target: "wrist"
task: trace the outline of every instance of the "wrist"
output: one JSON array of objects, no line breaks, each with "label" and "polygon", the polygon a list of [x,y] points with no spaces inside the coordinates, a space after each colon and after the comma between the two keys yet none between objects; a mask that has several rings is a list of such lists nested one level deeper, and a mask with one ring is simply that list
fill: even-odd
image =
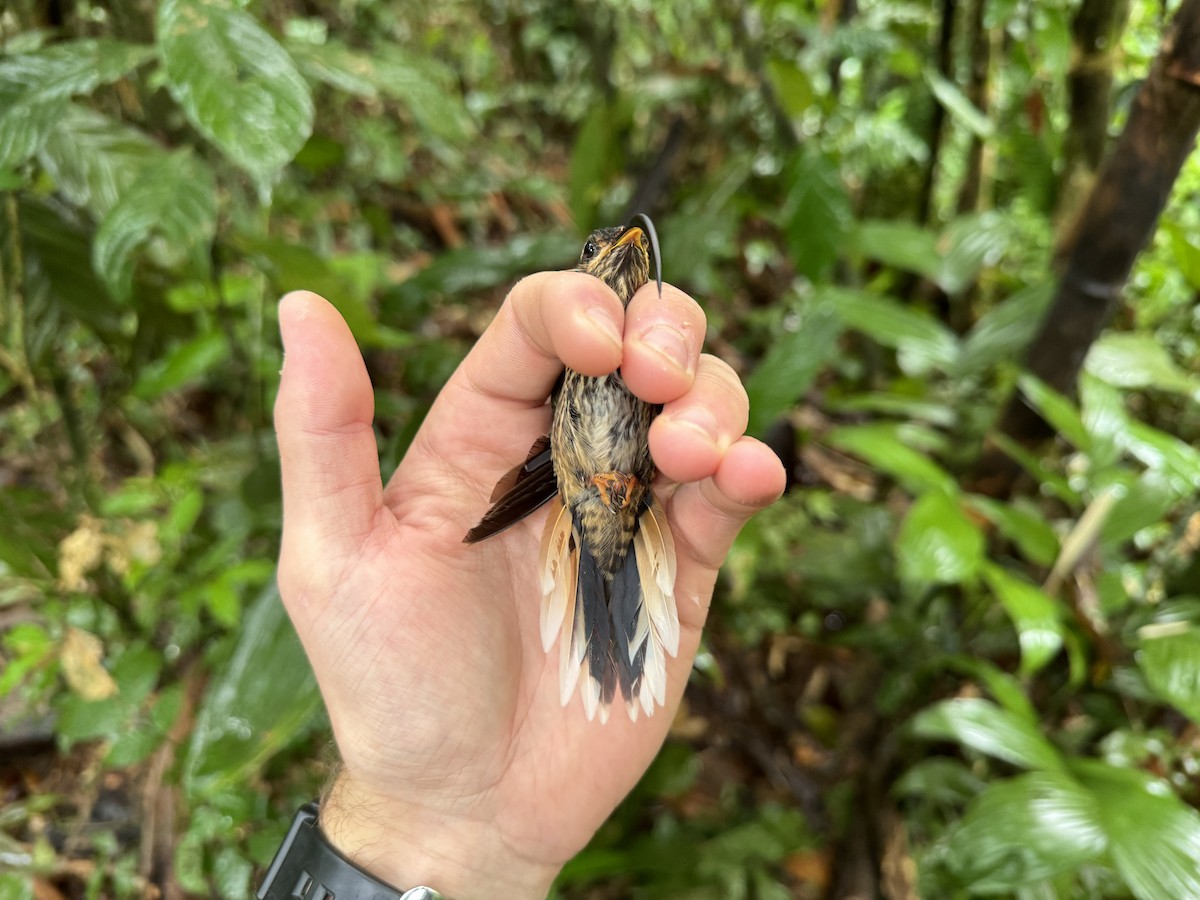
[{"label": "wrist", "polygon": [[491,900],[498,897],[544,900],[560,867],[531,860],[513,851],[494,822],[446,816],[386,798],[359,785],[343,771],[320,804],[319,825],[327,840],[341,853],[380,880],[402,890],[421,884],[431,886],[449,900]]}]

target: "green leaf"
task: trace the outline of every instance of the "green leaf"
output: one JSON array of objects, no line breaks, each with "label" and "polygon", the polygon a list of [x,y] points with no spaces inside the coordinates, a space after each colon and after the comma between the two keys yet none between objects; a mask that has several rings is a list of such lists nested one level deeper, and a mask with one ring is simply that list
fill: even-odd
[{"label": "green leaf", "polygon": [[1076,775],[1095,797],[1101,822],[1107,834],[1110,854],[1119,872],[1135,895],[1143,900],[1165,900],[1169,898],[1200,897],[1200,813],[1183,803],[1165,783],[1141,771],[1121,768],[1089,760],[1077,760],[1072,767]]},{"label": "green leaf", "polygon": [[302,733],[320,708],[320,697],[306,657],[280,601],[277,587],[271,586],[249,608],[234,655],[211,682],[199,706],[184,764],[184,785],[190,800],[241,782],[266,759]]},{"label": "green leaf", "polygon": [[465,140],[473,131],[469,115],[455,84],[455,74],[432,59],[422,59],[396,46],[373,47],[370,53],[356,52],[339,41],[329,40],[321,44],[296,40],[286,45],[303,75],[355,96],[372,99],[382,94],[402,102],[422,130],[451,142]]},{"label": "green leaf", "polygon": [[1072,402],[1032,375],[1022,375],[1018,381],[1018,387],[1041,416],[1065,438],[1081,451],[1087,452],[1091,444],[1091,437],[1084,425],[1080,413]]},{"label": "green leaf", "polygon": [[901,579],[919,586],[934,584],[954,584],[972,580],[984,556],[984,538],[977,525],[963,514],[957,499],[936,489],[920,496],[908,511],[901,525],[895,547]]},{"label": "green leaf", "polygon": [[1021,669],[1024,674],[1031,674],[1041,669],[1058,653],[1063,643],[1063,630],[1060,606],[1037,586],[1019,579],[998,566],[988,563],[983,567],[983,577],[1007,613],[1017,631],[1022,655]]},{"label": "green leaf", "polygon": [[1038,513],[1011,503],[1005,503],[982,495],[970,494],[965,497],[967,504],[986,518],[1008,539],[1012,541],[1029,561],[1041,566],[1049,566],[1054,562],[1059,550],[1059,540],[1053,528]]},{"label": "green leaf", "polygon": [[979,682],[1003,708],[1036,725],[1038,721],[1038,715],[1018,679],[989,661],[984,659],[959,654],[946,659],[947,668],[962,673]]},{"label": "green leaf", "polygon": [[[55,318],[85,323],[104,341],[119,340],[122,328],[121,312],[92,266],[93,235],[72,216],[67,216],[61,208],[26,199],[18,205],[26,268],[26,286],[31,307],[39,309],[39,318],[54,322]],[[0,218],[0,237],[6,234],[4,221]],[[50,346],[45,352],[54,352]]]},{"label": "green leaf", "polygon": [[1033,339],[1053,295],[1053,286],[1048,282],[1034,285],[1016,293],[984,314],[966,335],[954,370],[957,377],[977,376],[985,372],[1000,362],[1015,358]]},{"label": "green leaf", "polygon": [[134,394],[141,399],[152,400],[197,381],[226,360],[229,355],[229,347],[224,331],[209,331],[174,348],[167,356],[144,368],[134,388]]},{"label": "green leaf", "polygon": [[909,308],[890,298],[877,296],[866,292],[843,289],[830,289],[828,293],[835,311],[848,327],[861,331],[880,344],[897,350],[899,365],[905,373],[915,377],[923,375],[934,369],[944,370],[953,364],[959,354],[959,344],[955,335],[934,318]]},{"label": "green leaf", "polygon": [[794,119],[798,117],[813,104],[817,96],[808,73],[793,61],[772,56],[767,62],[766,71],[777,96],[789,116]]},{"label": "green leaf", "polygon": [[168,87],[193,125],[265,190],[300,149],[312,132],[314,110],[309,88],[296,69],[290,56],[248,13],[217,0],[162,0],[159,7],[156,33]]},{"label": "green leaf", "polygon": [[750,403],[750,420],[747,433],[759,435],[781,415],[793,407],[809,388],[818,373],[837,354],[841,323],[821,291],[803,301],[794,315],[788,317],[789,327],[781,330],[766,356],[746,381],[746,388]]},{"label": "green leaf", "polygon": [[837,164],[827,155],[816,151],[796,155],[785,173],[786,192],[778,213],[787,239],[789,252],[798,272],[814,282],[824,278],[837,260],[852,224],[852,214],[849,197]]},{"label": "green leaf", "polygon": [[948,864],[962,885],[969,885],[973,895],[1006,892],[1047,879],[1101,856],[1107,843],[1095,800],[1089,791],[1066,775],[1055,772],[1033,772],[989,785],[973,802],[957,828],[950,833],[945,845]]},{"label": "green leaf", "polygon": [[88,39],[63,43],[29,53],[0,57],[0,166],[14,166],[23,162],[38,150],[49,132],[60,119],[71,96],[91,92],[98,86],[118,80],[153,56],[153,48],[109,40]]},{"label": "green leaf", "polygon": [[1200,291],[1200,245],[1196,241],[1193,231],[1175,222],[1165,222],[1161,223],[1169,238],[1177,267],[1189,286],[1195,291]]},{"label": "green leaf", "polygon": [[1179,496],[1187,496],[1200,488],[1200,451],[1176,437],[1140,422],[1130,420],[1125,429],[1117,435],[1117,441],[1124,449],[1152,471],[1163,474]]},{"label": "green leaf", "polygon": [[1094,376],[1115,386],[1131,389],[1151,388],[1200,397],[1200,379],[1190,376],[1177,365],[1164,346],[1148,333],[1119,333],[1109,332],[1092,345],[1085,360],[1085,369]]},{"label": "green leaf", "polygon": [[128,300],[131,294],[137,251],[155,238],[160,238],[170,251],[169,263],[178,263],[178,257],[188,256],[194,271],[205,272],[208,267],[209,248],[216,226],[216,188],[211,172],[187,151],[180,151],[144,168],[138,179],[120,197],[98,229],[93,250],[93,261],[96,270],[119,299]]},{"label": "green leaf", "polygon": [[939,71],[927,66],[923,73],[925,80],[939,103],[950,112],[953,117],[977,137],[986,139],[994,135],[994,127],[990,120],[968,99],[956,85],[948,80]]},{"label": "green leaf", "polygon": [[895,426],[877,422],[877,424],[837,428],[828,433],[826,439],[832,446],[860,457],[897,480],[914,495],[935,489],[951,495],[957,492],[956,482],[952,476],[927,457],[910,446]]},{"label": "green leaf", "polygon": [[1002,258],[1009,241],[1010,229],[1007,219],[995,211],[959,217],[945,228],[939,242],[945,249],[934,281],[949,294],[958,294],[974,284],[984,266],[994,265]]},{"label": "green leaf", "polygon": [[71,104],[66,107],[47,135],[38,157],[60,193],[75,205],[89,210],[97,221],[102,220],[117,203],[122,194],[141,177],[151,163],[162,160],[166,152],[141,132],[89,108]]},{"label": "green leaf", "polygon": [[893,784],[892,793],[899,797],[910,797],[914,799],[954,805],[965,804],[983,790],[985,782],[971,771],[969,767],[959,760],[946,757],[930,757],[915,764]]},{"label": "green leaf", "polygon": [[1139,663],[1149,685],[1161,697],[1186,715],[1195,723],[1200,724],[1200,630],[1182,621],[1146,626],[1139,631],[1140,642]]},{"label": "green leaf", "polygon": [[592,104],[575,137],[570,154],[568,177],[568,202],[576,223],[585,232],[596,225],[597,206],[610,175],[617,171],[622,162],[617,136],[617,112],[609,103],[597,102]]},{"label": "green leaf", "polygon": [[975,698],[960,698],[941,702],[920,712],[912,721],[912,727],[917,736],[937,740],[953,740],[979,752],[1024,768],[1057,772],[1064,771],[1064,761],[1058,750],[1040,734],[1035,724],[986,700]]},{"label": "green leaf", "polygon": [[852,245],[862,255],[901,270],[915,273],[932,279],[936,276],[940,260],[937,237],[933,232],[914,224],[892,220],[868,220],[860,223],[853,237]]}]

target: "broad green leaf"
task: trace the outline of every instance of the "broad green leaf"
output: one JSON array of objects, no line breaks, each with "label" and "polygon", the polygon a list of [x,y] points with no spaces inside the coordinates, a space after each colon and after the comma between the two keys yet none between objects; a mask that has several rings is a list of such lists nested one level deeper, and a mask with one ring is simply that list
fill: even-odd
[{"label": "broad green leaf", "polygon": [[1176,437],[1137,421],[1130,420],[1126,429],[1118,434],[1117,440],[1125,450],[1154,472],[1162,474],[1180,496],[1188,496],[1200,488],[1200,451]]},{"label": "broad green leaf", "polygon": [[996,597],[1000,601],[1017,631],[1022,655],[1021,668],[1023,673],[1032,674],[1046,665],[1061,649],[1063,642],[1063,631],[1060,606],[1038,587],[1020,579],[998,566],[988,563],[983,567],[983,577]]},{"label": "broad green leaf", "polygon": [[1024,768],[1056,772],[1064,771],[1064,760],[1060,753],[1037,729],[1035,724],[986,700],[975,698],[959,698],[941,702],[920,712],[912,721],[912,728],[917,735],[928,739],[956,741],[976,751]]},{"label": "broad green leaf", "polygon": [[1153,527],[1167,520],[1169,513],[1179,502],[1179,495],[1164,476],[1154,471],[1144,473],[1140,479],[1127,470],[1116,473],[1111,489],[1116,492],[1116,498],[1100,529],[1099,539],[1103,545],[1111,547],[1118,545],[1131,538],[1143,528]]},{"label": "broad green leaf", "polygon": [[201,334],[195,338],[174,348],[168,355],[143,369],[134,388],[134,394],[142,399],[152,400],[197,381],[224,362],[229,357],[229,347],[224,331],[215,330]]},{"label": "broad green leaf", "polygon": [[116,81],[154,56],[154,47],[104,39],[85,39],[62,43],[30,53],[0,57],[0,97],[21,102],[54,98],[64,98],[89,92],[101,85]]},{"label": "broad green leaf", "polygon": [[984,266],[994,266],[1003,256],[1008,243],[1011,230],[1007,220],[996,211],[960,217],[949,224],[943,232],[939,243],[945,247],[935,282],[949,294],[959,294],[974,283]]},{"label": "broad green leaf", "polygon": [[843,289],[830,289],[828,293],[834,310],[847,326],[866,334],[879,344],[896,349],[900,366],[908,375],[921,376],[934,369],[944,370],[953,364],[959,352],[958,340],[948,329],[932,317],[909,308],[890,298],[877,296],[866,292]]},{"label": "broad green leaf", "polygon": [[994,127],[990,120],[968,99],[956,85],[948,80],[939,71],[927,66],[922,74],[938,102],[949,111],[956,120],[979,138],[990,138],[994,132]]},{"label": "broad green leaf", "polygon": [[931,279],[935,278],[940,262],[937,235],[927,229],[907,222],[892,220],[869,220],[860,223],[853,237],[853,246],[862,255],[899,269],[922,275]]},{"label": "broad green leaf", "polygon": [[[38,320],[52,324],[68,320],[86,324],[104,341],[118,340],[122,330],[121,311],[112,300],[105,285],[94,271],[91,258],[93,235],[75,216],[66,215],[63,209],[26,198],[18,206],[26,272],[27,299]],[[59,335],[53,335],[42,346],[30,334],[30,357],[35,360],[53,351]],[[0,238],[7,235],[5,218],[0,216]]]},{"label": "broad green leaf", "polygon": [[1145,333],[1119,333],[1109,332],[1092,345],[1085,360],[1085,368],[1092,375],[1115,386],[1132,389],[1152,388],[1200,397],[1200,379],[1189,375],[1178,366],[1165,348],[1152,335]]},{"label": "broad green leaf", "polygon": [[1050,566],[1054,561],[1059,551],[1059,542],[1055,531],[1039,513],[1012,503],[1005,503],[982,495],[970,494],[964,497],[968,505],[986,518],[1008,539],[1012,541],[1029,561],[1041,566]]},{"label": "broad green leaf", "polygon": [[137,252],[154,238],[161,238],[175,258],[167,260],[172,265],[189,256],[194,271],[203,272],[208,268],[208,249],[216,226],[216,190],[211,172],[187,151],[180,151],[146,167],[136,182],[128,187],[97,230],[93,254],[94,267],[117,298],[128,300],[131,294]]},{"label": "broad green leaf", "polygon": [[1161,224],[1169,237],[1176,265],[1190,287],[1195,291],[1200,291],[1200,246],[1193,231],[1176,222],[1165,222]]},{"label": "broad green leaf", "polygon": [[1146,900],[1161,900],[1200,896],[1200,813],[1181,801],[1167,784],[1141,771],[1121,768],[1090,760],[1078,760],[1072,766],[1074,773],[1095,797],[1101,822],[1108,838],[1109,852],[1118,870],[1136,897]]},{"label": "broad green leaf", "polygon": [[116,204],[123,192],[139,179],[151,164],[161,161],[166,152],[139,130],[125,125],[94,110],[74,104],[67,106],[49,131],[39,154],[39,160],[53,180],[58,191],[74,204],[89,210],[96,221],[102,220]]},{"label": "broad green leaf", "polygon": [[777,96],[790,117],[796,119],[814,103],[816,94],[809,74],[792,60],[773,57],[766,63],[766,71]]},{"label": "broad green leaf", "polygon": [[785,173],[786,194],[780,207],[779,218],[787,238],[789,252],[798,272],[814,282],[824,278],[838,258],[853,221],[849,198],[837,164],[827,155],[816,151],[796,155]]},{"label": "broad green leaf", "polygon": [[891,789],[893,794],[899,797],[909,797],[919,800],[955,805],[965,804],[985,788],[985,782],[974,773],[960,760],[947,757],[929,757],[915,764],[896,781]]},{"label": "broad green leaf", "polygon": [[1052,285],[1045,283],[1031,286],[1013,295],[984,314],[966,336],[954,370],[958,377],[977,375],[987,371],[999,362],[1016,358],[1031,342],[1053,295]]},{"label": "broad green leaf", "polygon": [[1200,724],[1200,629],[1183,622],[1149,625],[1139,631],[1140,641],[1139,663],[1148,683],[1155,693],[1187,715],[1194,723]]},{"label": "broad green leaf", "polygon": [[1064,773],[1046,771],[1029,773],[989,785],[971,805],[958,827],[952,830],[946,842],[948,864],[963,885],[969,885],[974,895],[1008,892],[1070,870],[1103,854],[1107,843],[1096,801],[1090,792]]},{"label": "broad green leaf", "polygon": [[1019,388],[1031,404],[1051,426],[1078,449],[1086,453],[1092,441],[1084,425],[1078,409],[1066,398],[1049,387],[1043,382],[1031,375],[1022,375],[1018,382]]},{"label": "broad green leaf", "polygon": [[962,513],[958,499],[935,489],[920,496],[908,511],[901,525],[895,547],[901,579],[918,586],[961,583],[973,579],[984,556],[984,538],[977,525]]},{"label": "broad green leaf", "polygon": [[11,101],[4,107],[4,98],[0,97],[0,166],[16,167],[35,154],[56,122],[61,118],[68,104],[65,98],[53,98],[35,103],[26,103]]},{"label": "broad green leaf", "polygon": [[568,174],[568,200],[576,225],[582,230],[589,230],[596,225],[597,205],[609,178],[622,164],[617,132],[618,113],[612,104],[597,101],[591,107],[579,128],[571,149]]},{"label": "broad green leaf", "polygon": [[938,490],[951,495],[957,493],[956,483],[952,476],[926,456],[911,447],[892,425],[880,424],[841,427],[829,432],[826,439],[834,447],[857,456],[899,481],[911,493],[918,494],[931,490]]},{"label": "broad green leaf", "polygon": [[277,588],[271,586],[249,608],[234,655],[210,683],[199,707],[184,763],[184,786],[191,801],[226,786],[240,784],[257,766],[303,732],[320,707],[320,697],[306,657],[280,601]]},{"label": "broad green leaf", "polygon": [[169,89],[193,125],[265,190],[301,148],[312,132],[314,110],[309,89],[287,52],[248,13],[220,0],[161,0],[157,20],[157,39]]},{"label": "broad green leaf", "polygon": [[455,85],[455,74],[431,59],[422,59],[393,46],[375,47],[368,53],[357,52],[335,39],[319,44],[296,40],[287,45],[301,72],[311,79],[318,80],[347,93],[369,99],[382,95],[402,102],[422,130],[449,141],[462,141],[470,135],[472,128],[469,115]]},{"label": "broad green leaf", "polygon": [[747,432],[759,435],[781,415],[793,407],[809,388],[817,374],[838,353],[838,341],[842,325],[828,303],[819,294],[802,302],[794,317],[794,326],[781,331],[765,357],[747,380],[746,387],[750,402],[750,421]]},{"label": "broad green leaf", "polygon": [[1091,464],[1097,469],[1105,469],[1117,463],[1122,454],[1121,437],[1129,429],[1129,418],[1125,410],[1125,396],[1120,390],[1086,373],[1082,373],[1078,379],[1081,420],[1092,440],[1088,454]]},{"label": "broad green leaf", "polygon": [[153,56],[154,48],[104,39],[87,39],[64,43],[27,53],[0,57],[0,166],[17,166],[38,150],[49,132],[63,114],[70,96],[89,93],[99,86],[118,80]]},{"label": "broad green leaf", "polygon": [[1020,682],[1016,677],[987,660],[965,655],[956,655],[947,659],[946,664],[949,669],[962,673],[979,682],[1003,708],[1034,724],[1038,723],[1038,715]]}]

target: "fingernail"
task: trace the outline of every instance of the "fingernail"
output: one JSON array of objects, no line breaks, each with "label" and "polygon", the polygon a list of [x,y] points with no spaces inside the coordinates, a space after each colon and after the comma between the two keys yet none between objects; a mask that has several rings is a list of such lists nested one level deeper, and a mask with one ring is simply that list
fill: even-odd
[{"label": "fingernail", "polygon": [[597,306],[586,308],[585,314],[597,330],[611,343],[619,348],[623,345],[621,332],[611,315],[606,309]]},{"label": "fingernail", "polygon": [[686,427],[700,434],[713,444],[719,444],[720,438],[718,424],[715,417],[709,410],[702,407],[692,407],[670,414],[670,421]]},{"label": "fingernail", "polygon": [[690,370],[692,361],[688,346],[682,334],[671,326],[661,324],[653,326],[644,332],[639,337],[640,342],[661,356],[674,367],[685,372]]}]

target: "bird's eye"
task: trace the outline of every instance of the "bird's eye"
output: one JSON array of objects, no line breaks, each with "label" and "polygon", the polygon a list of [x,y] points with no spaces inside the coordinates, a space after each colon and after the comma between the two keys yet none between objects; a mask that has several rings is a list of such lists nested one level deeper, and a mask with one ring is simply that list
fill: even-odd
[{"label": "bird's eye", "polygon": [[594,241],[588,240],[584,246],[581,255],[581,261],[589,261],[595,257],[599,249]]}]

